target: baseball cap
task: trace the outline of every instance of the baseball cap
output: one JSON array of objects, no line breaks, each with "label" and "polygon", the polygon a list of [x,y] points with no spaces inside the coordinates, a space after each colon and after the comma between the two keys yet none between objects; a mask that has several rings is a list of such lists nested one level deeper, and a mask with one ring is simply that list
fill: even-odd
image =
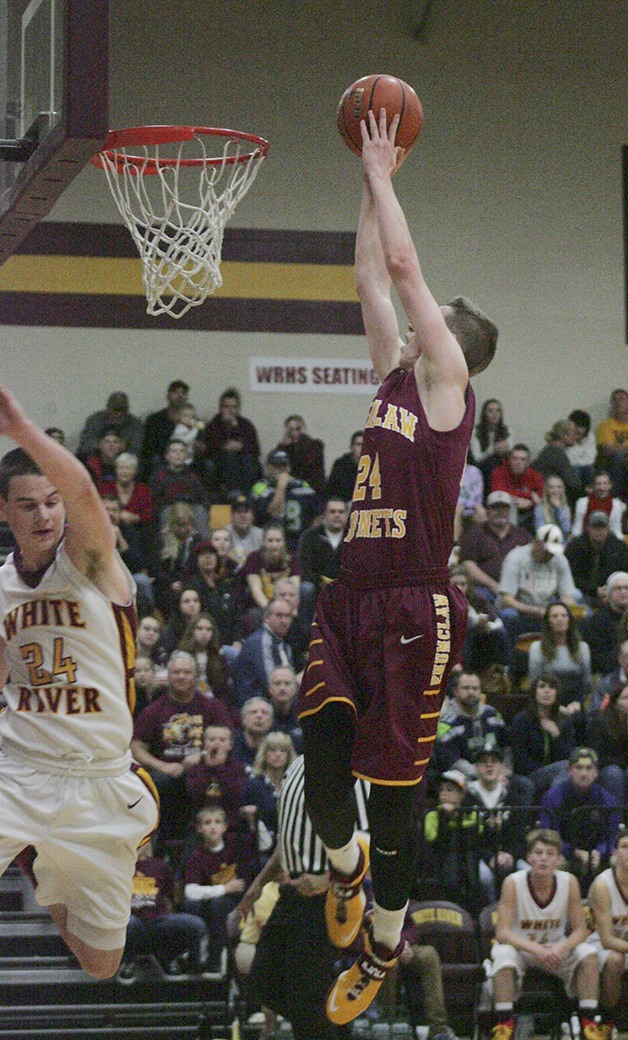
[{"label": "baseball cap", "polygon": [[458,770],[452,769],[442,773],[440,777],[440,781],[447,780],[453,783],[463,790],[466,790],[466,779],[463,773]]},{"label": "baseball cap", "polygon": [[587,526],[591,525],[596,526],[609,526],[610,520],[609,516],[606,512],[599,510],[595,510],[589,516],[587,522]]},{"label": "baseball cap", "polygon": [[562,532],[558,526],[553,524],[544,524],[536,531],[536,539],[544,544],[545,549],[552,554],[559,554],[564,552],[564,540]]},{"label": "baseball cap", "polygon": [[289,465],[290,460],[286,452],[280,449],[270,451],[267,457],[267,462],[272,465]]},{"label": "baseball cap", "polygon": [[501,748],[493,741],[488,741],[475,753],[475,762],[485,756],[490,755],[497,757],[500,761],[504,761],[504,754]]},{"label": "baseball cap", "polygon": [[242,493],[234,492],[229,497],[229,502],[233,510],[242,509],[252,509],[252,504],[251,499]]},{"label": "baseball cap", "polygon": [[212,543],[210,539],[205,539],[198,542],[193,548],[194,553],[198,556],[204,552],[211,551],[215,553],[216,550]]},{"label": "baseball cap", "polygon": [[504,491],[497,490],[490,493],[486,500],[486,506],[503,505],[511,506],[512,502],[510,494]]}]

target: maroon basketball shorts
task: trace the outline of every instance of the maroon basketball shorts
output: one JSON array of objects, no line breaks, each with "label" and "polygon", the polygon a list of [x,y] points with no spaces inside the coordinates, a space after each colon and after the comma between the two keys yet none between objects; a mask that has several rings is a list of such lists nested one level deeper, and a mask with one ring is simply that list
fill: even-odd
[{"label": "maroon basketball shorts", "polygon": [[374,782],[392,785],[417,784],[423,775],[433,748],[445,687],[452,668],[459,659],[466,632],[467,603],[457,588],[450,584],[416,584],[399,587],[358,588],[339,580],[320,593],[311,632],[311,641],[299,697],[299,717],[314,716],[331,702],[344,703],[355,716],[355,737],[351,763],[355,775]]}]

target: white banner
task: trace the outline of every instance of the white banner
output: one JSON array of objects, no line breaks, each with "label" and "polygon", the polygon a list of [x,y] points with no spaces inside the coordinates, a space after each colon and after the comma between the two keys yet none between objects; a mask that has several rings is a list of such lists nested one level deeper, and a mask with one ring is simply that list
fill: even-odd
[{"label": "white banner", "polygon": [[251,357],[249,363],[250,391],[261,392],[346,393],[373,395],[374,390],[380,385],[380,381],[368,360],[317,358]]}]

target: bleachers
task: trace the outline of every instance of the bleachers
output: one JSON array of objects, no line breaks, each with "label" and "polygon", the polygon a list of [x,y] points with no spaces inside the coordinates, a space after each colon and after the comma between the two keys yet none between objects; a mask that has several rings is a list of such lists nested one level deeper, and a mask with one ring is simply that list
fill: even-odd
[{"label": "bleachers", "polygon": [[66,947],[49,915],[37,905],[30,884],[17,868],[10,868],[0,882],[0,1040],[86,1040],[93,1037],[108,1040],[118,1037],[128,1040],[182,1040],[186,1037],[209,1037],[214,1026],[227,1026],[231,1018],[229,996],[231,983],[226,971],[214,979],[182,977],[169,979],[153,960],[146,960],[133,981],[122,982],[118,977],[107,980],[95,980],[82,971]]}]

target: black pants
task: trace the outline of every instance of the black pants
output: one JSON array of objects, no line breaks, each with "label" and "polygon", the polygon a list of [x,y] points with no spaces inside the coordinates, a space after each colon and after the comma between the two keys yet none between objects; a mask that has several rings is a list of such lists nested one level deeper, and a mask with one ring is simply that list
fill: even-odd
[{"label": "black pants", "polygon": [[327,935],[324,914],[325,895],[304,898],[289,886],[281,886],[279,899],[263,930],[257,946],[249,978],[251,997],[256,1003],[265,1005],[289,1020],[296,1040],[339,1040],[350,1037],[350,1027],[338,1027],[329,1022],[325,1013],[326,1000],[334,978],[334,963],[338,953],[330,943]]},{"label": "black pants", "polygon": [[[316,832],[328,848],[341,848],[350,841],[356,823],[355,778],[351,771],[351,754],[353,743],[353,718],[344,706],[331,703],[314,715],[302,718],[305,765],[305,794],[306,806]],[[410,897],[416,877],[419,849],[417,815],[425,784],[392,786],[372,783],[367,809],[370,838],[371,872],[374,898],[381,907],[390,910],[402,909]]]}]

